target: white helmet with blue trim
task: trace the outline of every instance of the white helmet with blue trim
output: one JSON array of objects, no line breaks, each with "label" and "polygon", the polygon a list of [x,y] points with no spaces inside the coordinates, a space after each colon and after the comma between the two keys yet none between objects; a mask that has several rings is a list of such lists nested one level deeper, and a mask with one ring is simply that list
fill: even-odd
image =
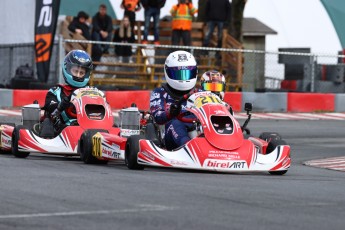
[{"label": "white helmet with blue trim", "polygon": [[191,53],[184,51],[176,51],[169,54],[165,62],[164,71],[167,84],[171,87],[176,90],[183,91],[191,90],[196,85],[197,77],[198,70],[196,61],[194,57]]}]

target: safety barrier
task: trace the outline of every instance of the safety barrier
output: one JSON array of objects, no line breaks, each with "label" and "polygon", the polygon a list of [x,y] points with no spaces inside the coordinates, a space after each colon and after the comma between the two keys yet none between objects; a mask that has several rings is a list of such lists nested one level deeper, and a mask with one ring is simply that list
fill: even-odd
[{"label": "safety barrier", "polygon": [[[226,92],[224,100],[231,105],[235,111],[243,111],[244,103],[248,102],[253,103],[253,111],[258,112],[345,112],[345,94],[339,94],[303,93],[291,93],[287,92],[271,93],[234,92]],[[115,109],[119,109],[129,107],[134,102],[140,110],[149,110],[150,91],[105,91],[107,100],[111,107]],[[19,107],[24,105],[33,103],[36,99],[41,106],[43,106],[47,90],[22,90],[0,89],[0,107]]]}]

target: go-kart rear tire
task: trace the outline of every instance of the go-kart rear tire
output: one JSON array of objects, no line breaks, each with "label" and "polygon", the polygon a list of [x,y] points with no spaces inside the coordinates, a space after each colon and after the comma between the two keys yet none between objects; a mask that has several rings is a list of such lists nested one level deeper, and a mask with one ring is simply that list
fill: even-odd
[{"label": "go-kart rear tire", "polygon": [[135,170],[143,170],[145,166],[138,164],[139,140],[141,139],[145,139],[146,138],[142,135],[134,135],[132,136],[131,136],[127,139],[125,153],[125,162],[128,169]]},{"label": "go-kart rear tire", "polygon": [[[281,145],[285,145],[287,144],[284,140],[278,139],[276,140],[274,139],[272,140],[268,143],[267,150],[266,149],[267,154],[271,153],[276,147]],[[283,175],[289,170],[284,170],[280,171],[270,171],[268,172],[272,175]]]},{"label": "go-kart rear tire", "polygon": [[260,134],[259,137],[259,138],[268,142],[272,140],[282,140],[282,138],[280,134],[275,132],[264,132]]},{"label": "go-kart rear tire", "polygon": [[274,151],[275,148],[280,145],[287,145],[287,143],[283,140],[271,140],[268,144],[266,151],[267,154],[272,153],[270,152]]},{"label": "go-kart rear tire", "polygon": [[12,153],[15,157],[20,158],[27,158],[29,156],[30,152],[20,152],[18,148],[18,142],[20,137],[19,133],[21,129],[26,129],[26,127],[22,125],[19,125],[15,127],[12,134],[12,143],[11,145],[12,149]]},{"label": "go-kart rear tire", "polygon": [[108,132],[104,130],[98,130],[93,129],[84,131],[81,137],[78,144],[78,154],[79,154],[82,161],[87,164],[106,164],[109,162],[106,160],[100,160],[93,156],[92,153],[93,148],[92,137],[98,132]]},{"label": "go-kart rear tire", "polygon": [[280,171],[270,171],[268,172],[272,175],[285,175],[283,174],[287,173],[288,170],[284,170]]}]

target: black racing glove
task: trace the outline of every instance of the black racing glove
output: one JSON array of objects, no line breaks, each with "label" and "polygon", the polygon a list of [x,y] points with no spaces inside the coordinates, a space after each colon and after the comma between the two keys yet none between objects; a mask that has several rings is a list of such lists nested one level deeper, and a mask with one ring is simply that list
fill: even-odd
[{"label": "black racing glove", "polygon": [[68,97],[63,97],[60,103],[59,103],[57,108],[59,112],[61,112],[68,108],[70,105],[70,99],[69,101]]},{"label": "black racing glove", "polygon": [[178,116],[180,114],[181,110],[181,106],[175,103],[173,103],[170,105],[169,112],[170,117],[173,117],[171,118]]}]

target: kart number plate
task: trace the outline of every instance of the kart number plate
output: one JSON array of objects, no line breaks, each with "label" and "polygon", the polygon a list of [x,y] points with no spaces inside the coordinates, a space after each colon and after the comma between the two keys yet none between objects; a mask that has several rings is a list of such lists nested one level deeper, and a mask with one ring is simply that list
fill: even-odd
[{"label": "kart number plate", "polygon": [[194,105],[198,108],[202,107],[204,104],[213,103],[220,104],[222,103],[219,98],[212,95],[208,95],[210,96],[201,96],[196,99],[194,103]]}]

